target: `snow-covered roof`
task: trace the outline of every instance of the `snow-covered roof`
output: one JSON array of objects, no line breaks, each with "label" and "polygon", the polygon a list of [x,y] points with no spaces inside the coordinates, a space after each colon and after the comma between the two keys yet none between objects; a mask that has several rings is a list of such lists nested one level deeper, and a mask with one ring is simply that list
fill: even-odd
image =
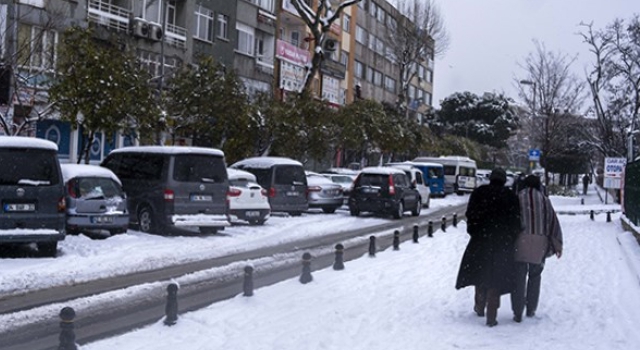
[{"label": "snow-covered roof", "polygon": [[398,174],[404,174],[404,171],[398,168],[390,167],[366,167],[361,170],[362,175],[363,174],[379,174],[383,175]]},{"label": "snow-covered roof", "polygon": [[321,186],[342,187],[319,173],[307,172],[307,181],[309,186]]},{"label": "snow-covered roof", "polygon": [[250,182],[257,182],[256,176],[253,174],[249,172],[245,171],[239,169],[227,168],[227,171],[229,180],[234,180],[245,179]]},{"label": "snow-covered roof", "polygon": [[12,136],[0,136],[0,148],[37,148],[58,151],[58,146],[54,143],[50,141],[42,139],[32,137]]},{"label": "snow-covered roof", "polygon": [[444,166],[440,163],[429,162],[409,161],[405,161],[407,162],[399,163],[397,164],[409,164],[413,166],[417,166],[434,167],[442,168]]},{"label": "snow-covered roof", "polygon": [[125,147],[117,149],[110,151],[114,154],[116,153],[131,152],[148,153],[171,154],[185,154],[189,153],[194,154],[207,154],[224,157],[224,153],[220,150],[211,148],[197,147],[173,146],[132,146],[130,147]]},{"label": "snow-covered roof", "polygon": [[352,175],[356,175],[360,172],[358,170],[354,170],[347,168],[329,168],[325,170],[320,173],[327,174],[335,174]]},{"label": "snow-covered roof", "polygon": [[274,165],[297,165],[302,166],[302,163],[292,159],[283,157],[254,157],[242,160],[235,163],[230,166],[232,168],[242,167],[259,168],[269,168]]},{"label": "snow-covered roof", "polygon": [[77,177],[103,177],[110,178],[120,184],[122,183],[117,176],[110,170],[106,168],[97,165],[77,164],[65,163],[61,165],[62,174],[65,182]]}]

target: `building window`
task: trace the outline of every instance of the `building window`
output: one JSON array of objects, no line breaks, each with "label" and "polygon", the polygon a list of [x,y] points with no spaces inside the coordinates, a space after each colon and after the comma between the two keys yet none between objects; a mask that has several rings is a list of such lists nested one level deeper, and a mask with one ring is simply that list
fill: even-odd
[{"label": "building window", "polygon": [[414,86],[410,85],[408,88],[408,96],[409,100],[415,99],[416,90]]},{"label": "building window", "polygon": [[194,37],[201,40],[212,42],[213,38],[214,16],[213,11],[206,8],[201,5],[198,5],[195,12],[194,31]]},{"label": "building window", "polygon": [[377,13],[378,7],[376,3],[372,1],[370,1],[370,5],[369,10],[371,16],[375,18]]},{"label": "building window", "polygon": [[384,81],[384,83],[385,89],[391,92],[395,92],[395,89],[396,81],[392,78],[388,76],[385,76]]},{"label": "building window", "polygon": [[426,92],[425,95],[425,104],[429,105],[430,107],[432,103],[432,94],[428,92]]},{"label": "building window", "polygon": [[368,44],[369,49],[374,50],[375,50],[376,42],[377,38],[371,33],[369,33],[369,37]]},{"label": "building window", "polygon": [[377,12],[377,19],[382,23],[386,22],[385,21],[386,14],[384,10],[381,8],[379,8]]},{"label": "building window", "polygon": [[367,33],[365,29],[359,26],[356,26],[356,41],[360,43],[361,44],[366,45],[367,41]]},{"label": "building window", "polygon": [[376,86],[382,86],[382,73],[378,71],[374,71],[374,81],[373,81]]},{"label": "building window", "polygon": [[298,47],[300,47],[300,32],[296,31],[292,31],[290,34],[290,43],[295,46]]},{"label": "building window", "polygon": [[365,70],[363,63],[359,62],[360,61],[355,61],[355,76],[358,78],[364,78],[364,74]]},{"label": "building window", "polygon": [[56,60],[56,50],[58,39],[58,33],[54,31],[48,30],[38,27],[19,24],[18,40],[20,48],[29,48],[19,50],[17,60],[17,65],[34,70],[50,70],[54,69]]},{"label": "building window", "polygon": [[370,67],[367,67],[367,73],[366,80],[372,83],[373,83],[374,75],[374,69]]},{"label": "building window", "polygon": [[342,51],[341,54],[340,59],[340,63],[345,66],[349,65],[348,64],[349,53],[346,51]]},{"label": "building window", "polygon": [[236,23],[236,28],[238,37],[237,44],[236,48],[238,52],[252,56],[254,55],[254,44],[255,40],[254,29],[251,27],[241,23]]},{"label": "building window", "polygon": [[273,13],[274,11],[274,0],[250,0],[257,5],[261,8],[269,12]]},{"label": "building window", "polygon": [[350,28],[350,16],[345,14],[344,16],[343,14],[343,31],[349,32]]},{"label": "building window", "polygon": [[419,78],[424,79],[425,77],[425,70],[424,66],[420,65],[418,65],[418,74],[417,72]]},{"label": "building window", "polygon": [[427,69],[426,72],[426,81],[430,83],[434,82],[433,81],[433,73],[432,71]]},{"label": "building window", "polygon": [[229,39],[228,31],[228,27],[229,17],[226,15],[222,14],[218,14],[217,18],[218,20],[218,29],[217,36],[222,39],[227,40]]}]

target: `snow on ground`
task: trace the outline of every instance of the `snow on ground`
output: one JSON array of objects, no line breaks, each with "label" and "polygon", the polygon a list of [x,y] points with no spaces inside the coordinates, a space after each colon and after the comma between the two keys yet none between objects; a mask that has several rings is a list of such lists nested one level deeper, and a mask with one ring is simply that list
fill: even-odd
[{"label": "snow on ground", "polygon": [[[399,251],[388,250],[345,263],[346,269],[342,271],[326,269],[313,273],[313,282],[304,285],[293,279],[257,290],[253,297],[238,296],[229,300],[213,304],[205,309],[180,315],[178,323],[171,327],[163,326],[161,319],[155,324],[127,334],[82,346],[81,350],[124,349],[182,349],[186,350],[227,348],[259,350],[264,349],[364,349],[368,350],[411,349],[540,349],[555,350],[615,349],[626,350],[637,349],[640,339],[637,328],[640,323],[640,271],[633,268],[640,254],[640,248],[630,234],[621,230],[620,213],[614,213],[610,223],[601,214],[591,221],[588,215],[560,215],[560,221],[564,231],[565,249],[562,259],[548,259],[543,276],[540,306],[535,317],[525,319],[519,324],[512,321],[508,296],[502,296],[498,317],[499,325],[493,328],[486,327],[484,318],[477,317],[472,311],[473,290],[469,287],[456,292],[454,285],[460,259],[468,240],[464,221],[444,233],[437,231],[432,239],[422,238],[419,244],[404,242]],[[556,209],[561,211],[564,198],[551,197]],[[598,199],[594,192],[587,196],[589,205]]]}]

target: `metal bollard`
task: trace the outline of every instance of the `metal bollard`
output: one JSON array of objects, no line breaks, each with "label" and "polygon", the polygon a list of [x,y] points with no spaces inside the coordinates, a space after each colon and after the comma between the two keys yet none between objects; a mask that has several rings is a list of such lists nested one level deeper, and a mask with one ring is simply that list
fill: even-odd
[{"label": "metal bollard", "polygon": [[302,257],[303,261],[302,262],[303,268],[302,266],[302,271],[299,281],[303,284],[305,284],[311,282],[313,278],[312,278],[310,265],[311,261],[311,254],[307,252],[305,252]]},{"label": "metal bollard", "polygon": [[343,270],[344,268],[344,262],[343,257],[344,251],[344,247],[342,244],[338,243],[335,247],[335,260],[333,265],[333,269],[336,270]]},{"label": "metal bollard", "polygon": [[60,328],[59,343],[58,350],[77,350],[77,346],[75,342],[76,337],[74,329],[74,319],[76,315],[74,309],[70,307],[65,307],[59,312],[60,322]]},{"label": "metal bollard", "polygon": [[430,220],[428,223],[428,237],[433,237],[433,222]]},{"label": "metal bollard", "polygon": [[376,239],[375,236],[371,235],[369,239],[370,239],[369,250],[369,256],[371,257],[375,257],[376,251],[376,242],[375,244]]},{"label": "metal bollard", "polygon": [[581,205],[584,205],[584,198],[581,198]]},{"label": "metal bollard", "polygon": [[611,213],[609,210],[607,213],[606,222],[611,222]]},{"label": "metal bollard", "polygon": [[453,215],[453,219],[452,223],[453,227],[457,227],[457,213],[454,213]]},{"label": "metal bollard", "polygon": [[253,267],[249,266],[245,266],[244,271],[243,292],[243,296],[253,296],[253,287],[254,289],[253,280]]},{"label": "metal bollard", "polygon": [[594,218],[594,210],[591,210],[590,213],[590,218],[593,222]]},{"label": "metal bollard", "polygon": [[413,234],[412,239],[413,237],[413,243],[419,243],[419,229],[418,225],[414,225],[413,228]]},{"label": "metal bollard", "polygon": [[394,231],[393,240],[393,250],[399,250],[400,248],[400,232],[397,230]]},{"label": "metal bollard", "polygon": [[446,218],[444,215],[442,218],[442,222],[441,229],[443,232],[446,232]]},{"label": "metal bollard", "polygon": [[177,324],[178,314],[178,303],[177,296],[178,286],[176,283],[172,283],[167,286],[167,291],[168,293],[167,298],[167,302],[165,308],[165,312],[166,316],[164,322],[165,325],[170,326]]}]

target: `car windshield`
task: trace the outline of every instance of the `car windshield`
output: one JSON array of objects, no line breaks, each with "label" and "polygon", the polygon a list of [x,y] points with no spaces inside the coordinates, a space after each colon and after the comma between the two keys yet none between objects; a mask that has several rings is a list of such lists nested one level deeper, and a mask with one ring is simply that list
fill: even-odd
[{"label": "car windshield", "polygon": [[18,149],[4,148],[0,150],[0,164],[2,168],[0,172],[0,184],[11,185],[36,186],[57,185],[60,180],[56,155],[52,152],[39,149]]}]

